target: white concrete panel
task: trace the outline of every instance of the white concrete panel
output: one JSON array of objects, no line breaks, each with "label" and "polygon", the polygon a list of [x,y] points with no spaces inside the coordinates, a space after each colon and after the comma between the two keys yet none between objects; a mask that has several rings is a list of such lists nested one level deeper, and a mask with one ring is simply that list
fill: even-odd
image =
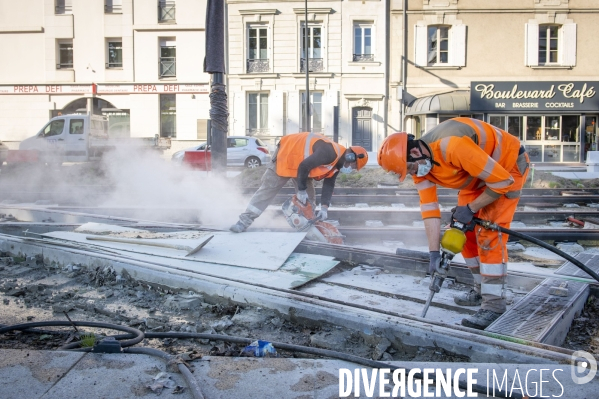
[{"label": "white concrete panel", "polygon": [[90,32],[102,32],[104,29],[103,18],[98,18],[98,15],[104,15],[104,2],[90,2],[83,0],[75,0],[73,3],[73,14],[78,22],[74,25],[73,46],[73,58],[74,70],[76,71],[75,78],[77,82],[99,82],[104,81],[105,59],[105,41],[102,34],[90,34]]},{"label": "white concrete panel", "polygon": [[210,75],[203,72],[203,65],[205,50],[205,35],[203,31],[186,31],[184,32],[177,32],[176,38],[177,56],[177,81],[182,82],[202,82],[209,83],[210,79]]},{"label": "white concrete panel", "polygon": [[135,64],[135,76],[136,82],[145,83],[154,82],[158,80],[159,74],[159,34],[156,32],[137,32],[134,37],[134,56],[137,61]]},{"label": "white concrete panel", "polygon": [[287,124],[287,134],[299,133],[300,123],[300,102],[299,93],[294,90],[288,93]]},{"label": "white concrete panel", "polygon": [[131,133],[131,137],[151,137],[156,134],[160,134],[160,110],[159,95],[151,94],[137,94],[131,96],[131,106],[130,110],[131,114],[130,123]]},{"label": "white concrete panel", "polygon": [[231,134],[229,135],[245,135],[245,116],[246,104],[245,97],[246,95],[244,91],[237,91],[233,93],[233,100],[232,102],[233,106],[232,113],[230,119],[230,124],[232,125]]},{"label": "white concrete panel", "polygon": [[269,122],[270,136],[283,136],[283,107],[284,105],[283,100],[284,96],[282,91],[278,90],[272,90],[269,95],[269,108],[268,112]]}]

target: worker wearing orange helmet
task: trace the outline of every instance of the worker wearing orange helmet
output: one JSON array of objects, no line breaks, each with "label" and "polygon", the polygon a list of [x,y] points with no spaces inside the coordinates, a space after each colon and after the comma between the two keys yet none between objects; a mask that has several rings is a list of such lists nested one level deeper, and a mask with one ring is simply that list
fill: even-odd
[{"label": "worker wearing orange helmet", "polygon": [[[440,261],[440,244],[441,216],[437,193],[437,185],[460,190],[458,196],[458,206],[453,209],[452,219],[465,224],[470,223],[474,216],[490,221],[508,229],[513,218],[523,185],[528,174],[529,158],[517,137],[480,120],[461,117],[448,120],[436,126],[417,141],[405,133],[395,133],[386,138],[378,154],[378,162],[385,170],[400,174],[400,181],[404,180],[408,173],[412,176],[420,197],[420,206],[428,240],[431,257],[429,271],[434,272]],[[466,234],[467,239],[462,254],[475,280],[475,288],[469,292],[455,297],[454,301],[460,305],[481,307],[476,314],[462,320],[462,325],[483,330],[507,310],[504,292],[507,270],[507,235],[477,226]]]},{"label": "worker wearing orange helmet", "polygon": [[322,135],[315,133],[304,132],[281,137],[280,141],[272,162],[263,175],[260,187],[251,199],[245,211],[239,217],[239,221],[230,227],[231,231],[237,233],[245,231],[262,213],[289,179],[292,179],[296,192],[297,199],[304,204],[309,200],[314,202],[315,192],[312,180],[323,180],[321,196],[321,208],[317,215],[318,219],[325,220],[338,173],[350,173],[365,166],[368,160],[368,154],[364,148],[357,146],[346,148]]}]

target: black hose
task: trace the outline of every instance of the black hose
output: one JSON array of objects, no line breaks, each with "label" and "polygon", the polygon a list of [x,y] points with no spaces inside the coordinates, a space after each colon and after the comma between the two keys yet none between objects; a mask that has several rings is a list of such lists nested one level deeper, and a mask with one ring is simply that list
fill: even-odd
[{"label": "black hose", "polygon": [[589,275],[599,282],[599,275],[591,269],[575,258],[551,245],[548,244],[543,241],[527,235],[502,227],[489,221],[473,218],[474,222],[487,229],[500,231],[507,234],[520,238],[545,248],[562,257],[581,269]]},{"label": "black hose", "polygon": [[[204,399],[202,392],[197,380],[196,380],[187,366],[183,363],[177,363],[178,368],[181,373],[184,377],[195,399]],[[123,353],[145,354],[162,358],[168,362],[172,360],[173,356],[167,353],[160,350],[153,348],[149,348],[144,347],[140,348],[124,348]]]},{"label": "black hose", "polygon": [[[349,354],[339,352],[330,350],[303,346],[271,341],[271,344],[276,348],[289,351],[304,353],[325,357],[338,359],[373,368],[396,370],[405,370],[406,375],[411,371],[408,368],[396,366],[383,362],[367,359]],[[256,340],[247,338],[224,335],[201,333],[191,333],[169,332],[165,333],[153,332],[149,332],[144,335],[149,339],[156,338],[207,339],[218,341],[222,341],[245,344],[248,344]],[[496,397],[505,398],[523,399],[522,394],[514,393],[509,397],[506,386],[506,390],[495,391]],[[487,387],[479,384],[474,384],[471,388],[473,392],[487,394]],[[467,382],[461,381],[457,384],[463,391],[468,388]],[[423,379],[422,373],[414,373],[415,379]],[[432,375],[428,378],[434,383],[435,379]]]},{"label": "black hose", "polygon": [[[68,327],[77,326],[82,326],[111,329],[126,332],[134,335],[134,338],[127,340],[121,342],[121,347],[131,346],[141,342],[144,338],[144,333],[137,329],[131,327],[97,322],[71,321],[45,321],[43,322],[35,322],[19,324],[0,328],[0,334],[15,330],[25,330],[31,328],[49,326],[64,326]],[[72,349],[80,346],[79,341],[74,343],[68,344],[61,347],[58,349]]]}]

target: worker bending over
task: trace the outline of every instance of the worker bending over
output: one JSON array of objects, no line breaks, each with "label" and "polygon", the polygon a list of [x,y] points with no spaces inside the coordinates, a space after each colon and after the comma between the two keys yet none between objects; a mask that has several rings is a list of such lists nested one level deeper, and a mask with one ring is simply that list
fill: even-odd
[{"label": "worker bending over", "polygon": [[[441,216],[437,193],[437,185],[460,190],[458,196],[458,205],[453,209],[452,219],[467,225],[475,217],[491,221],[504,228],[510,227],[528,171],[529,159],[518,138],[502,130],[480,120],[468,118],[454,118],[439,124],[418,140],[411,139],[412,135],[397,133],[388,136],[383,143],[377,159],[382,168],[400,175],[399,180],[403,181],[408,173],[412,176],[420,197],[420,206],[429,245],[431,275],[440,263],[440,242]],[[455,297],[453,301],[462,306],[481,306],[477,313],[462,320],[462,325],[483,330],[506,311],[505,290],[508,255],[506,245],[509,236],[477,226],[466,234],[467,239],[462,253],[466,264],[472,273],[475,281],[475,288],[469,292]]]},{"label": "worker bending over", "polygon": [[266,170],[261,180],[261,185],[250,201],[245,211],[239,217],[239,221],[230,227],[231,232],[239,233],[245,231],[262,213],[285,184],[291,178],[296,189],[297,199],[305,205],[308,198],[314,203],[315,191],[311,180],[324,180],[321,195],[321,209],[316,216],[320,219],[325,220],[338,173],[350,173],[354,170],[359,170],[367,163],[368,157],[366,150],[358,146],[352,146],[348,149],[319,134],[305,132],[285,136],[281,138],[271,164]]}]

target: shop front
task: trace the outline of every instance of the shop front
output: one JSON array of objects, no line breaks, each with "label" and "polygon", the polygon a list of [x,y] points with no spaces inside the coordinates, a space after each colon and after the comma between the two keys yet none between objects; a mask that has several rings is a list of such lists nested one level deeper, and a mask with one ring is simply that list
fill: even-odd
[{"label": "shop front", "polygon": [[482,113],[486,121],[518,137],[526,148],[532,162],[545,163],[580,163],[586,160],[587,152],[597,150],[597,127],[599,112],[599,96],[596,92],[599,82],[589,81],[565,82],[515,82],[472,82],[470,93],[470,108],[473,113]]}]

